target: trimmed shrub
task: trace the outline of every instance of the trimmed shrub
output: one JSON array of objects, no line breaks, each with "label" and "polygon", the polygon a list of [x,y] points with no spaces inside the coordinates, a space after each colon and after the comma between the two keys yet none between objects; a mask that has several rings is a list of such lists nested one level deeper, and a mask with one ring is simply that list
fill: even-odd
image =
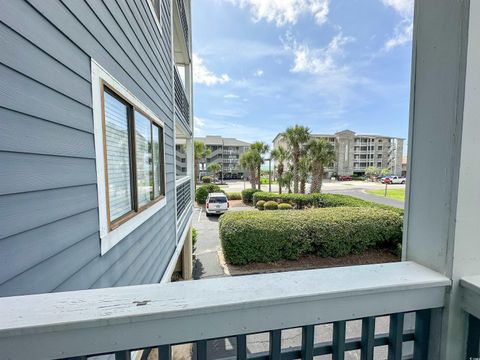
[{"label": "trimmed shrub", "polygon": [[208,196],[209,193],[216,192],[225,192],[217,185],[213,184],[209,184],[207,185],[203,185],[197,188],[195,194],[195,198],[196,202],[200,205],[204,205]]},{"label": "trimmed shrub", "polygon": [[261,192],[253,194],[253,200],[255,204],[258,200],[271,201],[275,201],[281,203],[288,203],[298,209],[302,209],[306,207],[342,207],[346,206],[351,207],[368,207],[379,208],[396,212],[403,217],[404,210],[399,208],[368,201],[347,195],[314,193],[310,194],[281,194],[265,192]]},{"label": "trimmed shrub", "polygon": [[227,192],[226,194],[228,199],[231,200],[241,200],[242,198],[242,196],[240,192]]},{"label": "trimmed shrub", "polygon": [[278,208],[278,203],[275,201],[267,201],[269,202],[265,202],[264,207],[265,210],[277,210]]},{"label": "trimmed shrub", "polygon": [[197,240],[198,233],[196,228],[192,228],[192,246],[195,247]]},{"label": "trimmed shrub", "polygon": [[403,221],[401,216],[395,212],[372,208],[356,208],[313,209],[302,211],[266,211],[262,212],[254,211],[232,212],[224,214],[220,219],[220,234],[223,250],[228,263],[242,265],[254,262],[272,262],[284,259],[297,259],[303,255],[312,254],[324,257],[338,257],[356,253],[361,253],[370,248],[379,246],[386,247],[396,246],[401,242]]},{"label": "trimmed shrub", "polygon": [[262,190],[256,189],[246,189],[241,192],[242,196],[242,199],[243,203],[248,204],[246,205],[256,204],[256,200],[255,203],[253,197],[255,193],[260,192],[262,192]]},{"label": "trimmed shrub", "polygon": [[260,210],[264,210],[265,201],[261,200],[256,203],[256,208]]},{"label": "trimmed shrub", "polygon": [[291,205],[287,203],[281,203],[278,205],[278,209],[281,210],[291,210],[293,209],[292,205]]},{"label": "trimmed shrub", "polygon": [[212,178],[209,176],[203,176],[202,179],[202,181],[204,184],[208,184],[212,182]]}]

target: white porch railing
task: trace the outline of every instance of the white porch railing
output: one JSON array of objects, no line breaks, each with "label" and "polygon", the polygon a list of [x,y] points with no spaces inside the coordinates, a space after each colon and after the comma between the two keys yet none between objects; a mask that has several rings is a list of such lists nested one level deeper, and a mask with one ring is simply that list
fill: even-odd
[{"label": "white porch railing", "polygon": [[467,359],[476,359],[480,358],[480,276],[473,276],[469,277],[466,277],[459,282],[462,289],[462,307],[468,315],[468,324],[467,347]]},{"label": "white porch railing", "polygon": [[[130,357],[130,351],[158,347],[161,354],[169,354],[171,344],[194,342],[198,359],[206,359],[207,339],[237,336],[237,358],[246,359],[246,334],[269,331],[270,335],[270,351],[269,355],[252,358],[277,359],[311,358],[323,354],[333,354],[333,359],[342,359],[346,350],[361,349],[363,358],[372,359],[375,346],[389,345],[389,359],[401,359],[403,341],[414,341],[414,359],[424,359],[428,348],[430,309],[443,307],[446,290],[450,285],[450,279],[412,262],[395,263],[212,279],[193,281],[13,297],[0,298],[0,359],[41,359],[85,357],[96,354],[115,354],[117,359]],[[281,330],[302,327],[302,348],[285,350],[281,348]],[[333,323],[333,338],[331,343],[314,344],[314,324]],[[363,319],[362,337],[357,339],[345,339],[345,322],[352,319]],[[390,330],[388,334],[375,335],[375,316],[390,315]],[[416,312],[415,331],[404,331],[403,316],[408,312]]]}]

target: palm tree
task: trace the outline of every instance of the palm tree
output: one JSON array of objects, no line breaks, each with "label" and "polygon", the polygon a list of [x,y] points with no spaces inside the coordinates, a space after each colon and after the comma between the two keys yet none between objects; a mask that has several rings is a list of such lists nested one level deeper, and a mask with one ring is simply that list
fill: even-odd
[{"label": "palm tree", "polygon": [[324,172],[324,167],[332,165],[336,158],[336,156],[333,145],[330,144],[327,140],[323,139],[312,139],[307,145],[307,151],[312,163],[312,182],[310,192],[313,193],[320,193],[322,185],[323,176]]},{"label": "palm tree", "polygon": [[310,175],[312,167],[312,163],[310,157],[305,154],[300,158],[299,166],[300,188],[300,193],[305,194],[306,181],[307,181],[309,175]]},{"label": "palm tree", "polygon": [[283,187],[284,185],[287,189],[287,192],[289,193],[293,192],[291,190],[291,185],[293,178],[293,172],[291,171],[286,171],[282,176],[281,181]]},{"label": "palm tree", "polygon": [[208,171],[214,174],[214,178],[219,171],[220,173],[221,167],[221,166],[218,162],[214,162],[210,164],[209,164],[207,168]]},{"label": "palm tree", "polygon": [[269,145],[261,141],[257,141],[249,146],[252,151],[258,152],[259,157],[256,159],[259,160],[256,166],[257,168],[257,173],[258,189],[262,188],[261,187],[261,166],[264,162],[264,158],[263,157],[269,150]]},{"label": "palm tree", "polygon": [[194,163],[195,181],[195,185],[199,179],[199,164],[201,159],[210,155],[211,151],[209,148],[207,148],[203,142],[195,139],[194,144]]},{"label": "palm tree", "polygon": [[271,154],[271,158],[276,161],[277,165],[276,170],[277,174],[277,178],[279,185],[279,194],[282,194],[282,176],[284,172],[285,167],[285,163],[289,158],[289,152],[283,147],[280,146],[272,150]]},{"label": "palm tree", "polygon": [[256,175],[257,165],[260,161],[261,163],[261,158],[260,154],[256,151],[250,149],[246,151],[240,156],[240,164],[242,168],[248,170],[250,174],[250,179],[251,187],[252,189],[256,189]]},{"label": "palm tree", "polygon": [[299,125],[295,125],[295,126],[287,128],[281,135],[282,138],[287,144],[290,147],[292,156],[293,164],[293,171],[294,193],[298,193],[299,187],[299,164],[301,152],[300,153],[301,146],[309,140],[310,136],[310,131],[308,127],[303,126]]}]

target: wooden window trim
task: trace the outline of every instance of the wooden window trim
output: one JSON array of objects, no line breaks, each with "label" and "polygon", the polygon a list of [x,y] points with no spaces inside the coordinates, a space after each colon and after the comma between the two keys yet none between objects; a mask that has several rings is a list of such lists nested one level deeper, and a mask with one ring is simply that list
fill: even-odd
[{"label": "wooden window trim", "polygon": [[[154,118],[138,107],[126,98],[111,85],[102,78],[100,87],[101,91],[101,102],[103,141],[104,168],[106,201],[108,230],[110,232],[128,221],[165,198],[165,169],[164,136],[164,125],[155,120]],[[127,115],[129,142],[129,149],[130,181],[132,210],[126,213],[113,221],[111,221],[110,212],[110,205],[108,175],[108,165],[106,143],[105,92],[109,93],[127,106]],[[161,193],[156,198],[153,194],[149,203],[139,207],[138,202],[136,155],[136,142],[135,111],[141,114],[150,121],[152,150],[152,163],[153,161],[153,123],[162,131],[159,134],[160,185]]]}]

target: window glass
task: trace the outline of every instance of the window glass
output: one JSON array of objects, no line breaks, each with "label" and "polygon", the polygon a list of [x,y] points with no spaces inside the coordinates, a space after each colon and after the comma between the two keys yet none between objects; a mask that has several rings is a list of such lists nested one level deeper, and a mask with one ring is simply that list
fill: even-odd
[{"label": "window glass", "polygon": [[187,176],[187,145],[185,139],[176,138],[176,179],[179,179],[184,177]]},{"label": "window glass", "polygon": [[136,111],[135,114],[135,142],[137,186],[138,206],[141,207],[149,203],[152,198],[153,200],[153,169],[152,148],[152,144],[151,121],[142,114]]},{"label": "window glass", "polygon": [[163,182],[162,177],[163,171],[162,160],[162,151],[161,144],[163,143],[162,136],[162,129],[156,125],[152,123],[152,131],[153,163],[153,190],[155,198],[159,196],[164,194],[162,186]]},{"label": "window glass", "polygon": [[104,91],[106,147],[106,158],[108,182],[108,189],[110,216],[110,221],[112,222],[132,210],[132,206],[130,170],[130,150],[128,126],[128,106],[109,93]]}]

